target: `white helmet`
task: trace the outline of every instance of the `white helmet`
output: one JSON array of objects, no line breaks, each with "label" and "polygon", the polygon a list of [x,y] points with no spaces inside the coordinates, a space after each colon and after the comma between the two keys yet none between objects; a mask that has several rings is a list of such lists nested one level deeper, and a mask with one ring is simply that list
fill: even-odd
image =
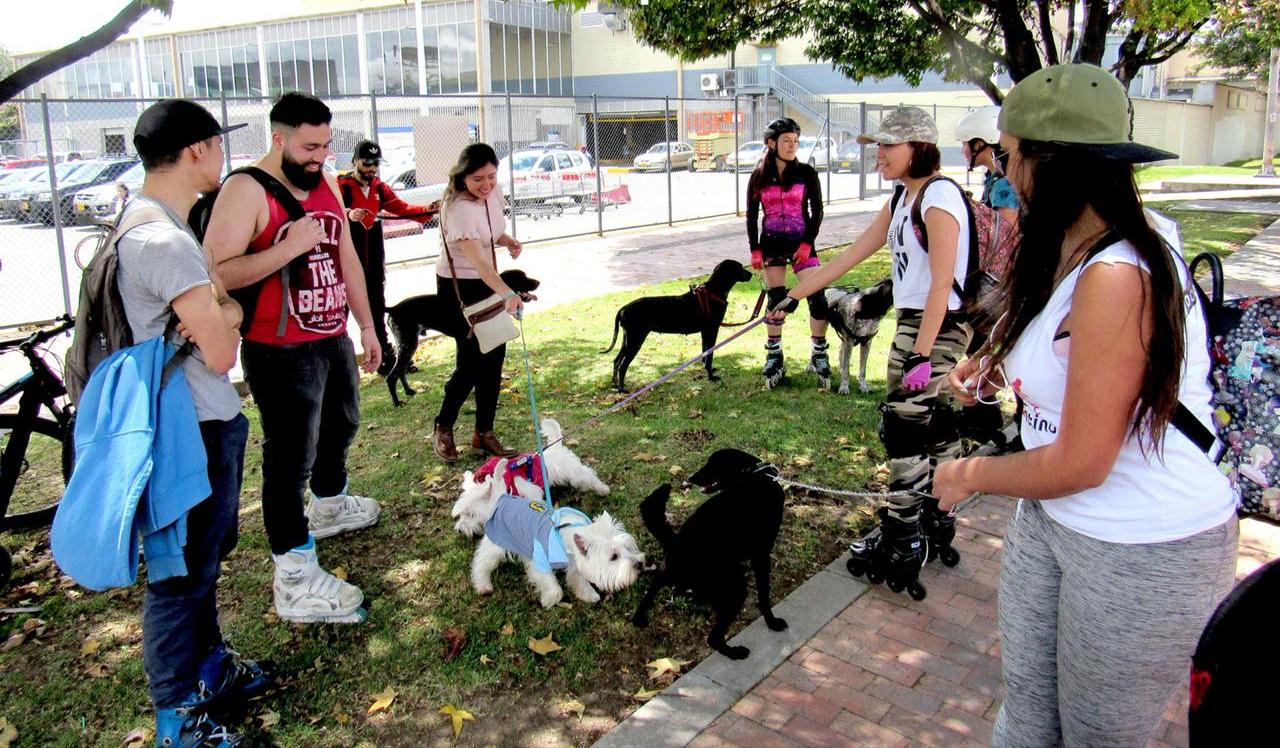
[{"label": "white helmet", "polygon": [[989,144],[994,145],[998,143],[1000,135],[997,123],[1001,107],[992,105],[979,108],[967,113],[957,121],[955,132],[955,140],[966,143],[976,139],[980,139]]}]

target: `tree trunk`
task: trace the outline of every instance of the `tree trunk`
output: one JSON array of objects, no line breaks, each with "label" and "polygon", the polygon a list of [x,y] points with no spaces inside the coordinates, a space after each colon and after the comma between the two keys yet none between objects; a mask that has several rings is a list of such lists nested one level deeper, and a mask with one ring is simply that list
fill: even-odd
[{"label": "tree trunk", "polygon": [[1105,54],[1107,33],[1111,26],[1113,18],[1110,14],[1107,0],[1085,0],[1084,9],[1084,22],[1079,45],[1073,62],[1101,65]]},{"label": "tree trunk", "polygon": [[1037,44],[1034,37],[1023,20],[1021,5],[1017,0],[997,0],[994,11],[1004,40],[1009,73],[1015,83],[1041,68],[1042,64]]},{"label": "tree trunk", "polygon": [[144,14],[152,8],[157,7],[166,12],[171,2],[158,3],[153,0],[127,0],[125,7],[104,26],[66,46],[45,55],[18,69],[0,82],[0,103],[13,99],[24,90],[54,72],[93,54],[107,46],[124,33]]}]

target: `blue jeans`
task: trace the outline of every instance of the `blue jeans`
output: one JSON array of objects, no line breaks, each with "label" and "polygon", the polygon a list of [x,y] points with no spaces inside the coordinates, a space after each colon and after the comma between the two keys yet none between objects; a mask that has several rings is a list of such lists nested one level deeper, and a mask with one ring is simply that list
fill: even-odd
[{"label": "blue jeans", "polygon": [[241,358],[245,379],[257,405],[263,432],[262,507],[265,529],[272,552],[278,556],[308,542],[309,532],[303,504],[308,483],[315,496],[328,497],[342,493],[347,485],[346,458],[359,426],[359,375],[352,342],[345,334],[299,344],[277,345],[246,341],[242,344]]},{"label": "blue jeans", "polygon": [[179,707],[195,689],[199,663],[223,640],[218,622],[216,593],[221,561],[235,546],[238,538],[238,512],[245,451],[249,426],[247,418],[242,413],[230,421],[204,421],[199,424],[207,456],[211,495],[189,511],[187,518],[187,537],[184,553],[188,575],[147,584],[143,608],[143,662],[153,705],[158,709]]}]

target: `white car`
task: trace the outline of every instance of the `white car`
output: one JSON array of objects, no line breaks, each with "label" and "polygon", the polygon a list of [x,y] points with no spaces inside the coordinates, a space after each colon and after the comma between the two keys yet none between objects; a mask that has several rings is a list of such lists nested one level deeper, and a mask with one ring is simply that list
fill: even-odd
[{"label": "white car", "polygon": [[661,142],[654,145],[648,150],[635,158],[633,164],[634,169],[638,171],[666,171],[668,161],[668,148],[670,151],[670,168],[674,170],[682,168],[691,169],[691,165],[696,155],[693,148],[684,142]]},{"label": "white car", "polygon": [[[497,179],[511,202],[539,202],[562,197],[570,197],[579,202],[596,191],[597,170],[580,152],[564,150],[545,151],[520,150],[500,161]],[[511,185],[510,179],[514,179],[514,195]]]},{"label": "white car", "polygon": [[802,163],[806,163],[817,169],[825,169],[828,165],[829,157],[834,157],[838,151],[838,146],[829,138],[820,138],[809,136],[802,136],[799,140],[796,159]]},{"label": "white car", "polygon": [[725,157],[725,166],[726,170],[749,171],[753,170],[766,153],[766,147],[763,141],[751,141],[739,146],[738,151]]},{"label": "white car", "polygon": [[117,183],[124,183],[132,196],[142,188],[144,170],[140,161],[111,182],[98,185],[77,192],[73,199],[74,223],[91,223],[109,219],[114,220],[113,210],[119,208],[114,204]]}]

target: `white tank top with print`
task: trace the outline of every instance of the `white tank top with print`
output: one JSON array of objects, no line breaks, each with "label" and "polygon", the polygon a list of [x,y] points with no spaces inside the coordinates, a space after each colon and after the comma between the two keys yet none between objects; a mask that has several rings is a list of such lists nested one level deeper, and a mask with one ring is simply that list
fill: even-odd
[{"label": "white tank top with print", "polygon": [[[1227,479],[1187,437],[1170,425],[1165,435],[1162,455],[1141,451],[1137,436],[1130,436],[1123,445],[1112,470],[1100,486],[1042,503],[1052,519],[1075,531],[1108,542],[1132,544],[1172,541],[1212,528],[1234,517],[1236,504]],[[1069,314],[1076,284],[1085,267],[1097,263],[1124,263],[1148,269],[1129,242],[1122,241],[1108,247],[1062,280],[1042,312],[1029,324],[1005,362],[1006,377],[1025,404],[1020,432],[1027,450],[1055,442],[1067,383],[1070,338],[1054,340],[1061,323]],[[1185,355],[1178,400],[1212,431],[1211,390],[1207,380],[1210,366],[1204,311],[1179,258],[1186,312]],[[1176,252],[1182,251],[1176,224],[1151,212],[1147,213],[1154,226]]]}]

